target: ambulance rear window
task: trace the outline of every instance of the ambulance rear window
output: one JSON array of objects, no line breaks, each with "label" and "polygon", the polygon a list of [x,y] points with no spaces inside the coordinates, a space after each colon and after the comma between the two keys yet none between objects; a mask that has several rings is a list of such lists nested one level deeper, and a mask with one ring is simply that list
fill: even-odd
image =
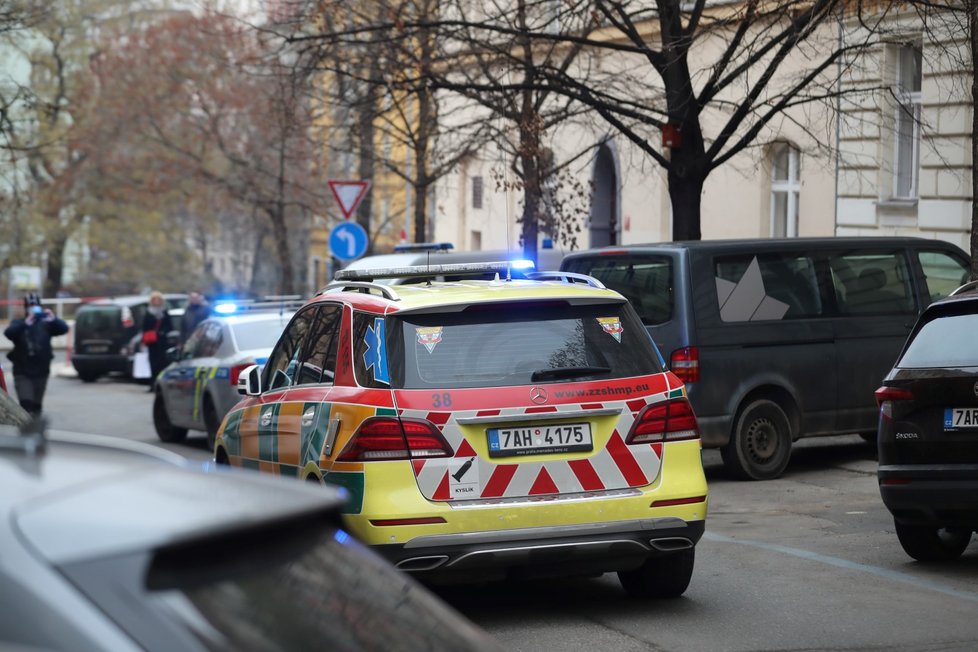
[{"label": "ambulance rear window", "polygon": [[632,308],[623,302],[583,306],[523,307],[511,304],[500,310],[408,315],[403,318],[389,318],[387,337],[391,387],[413,389],[484,387],[605,380],[650,375],[664,370],[646,330]]}]

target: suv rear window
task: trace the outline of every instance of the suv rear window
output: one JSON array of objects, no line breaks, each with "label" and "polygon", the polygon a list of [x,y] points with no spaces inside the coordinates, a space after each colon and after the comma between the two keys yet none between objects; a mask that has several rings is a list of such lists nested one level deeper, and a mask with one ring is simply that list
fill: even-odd
[{"label": "suv rear window", "polygon": [[565,260],[562,266],[563,271],[592,276],[627,299],[645,325],[663,324],[672,318],[673,302],[673,275],[672,260],[669,256],[637,255],[599,255],[592,258],[572,258]]},{"label": "suv rear window", "polygon": [[899,368],[966,367],[978,367],[978,338],[974,337],[978,330],[978,314],[956,314],[937,317],[924,324],[910,342],[904,354],[896,366]]},{"label": "suv rear window", "polygon": [[[391,387],[409,389],[490,387],[633,377],[659,373],[663,367],[644,328],[631,307],[623,303],[578,306],[557,303],[534,306],[475,306],[460,313],[414,314],[387,319],[387,342]],[[368,370],[359,364],[368,348],[358,337],[356,358],[358,381],[371,386]]]}]

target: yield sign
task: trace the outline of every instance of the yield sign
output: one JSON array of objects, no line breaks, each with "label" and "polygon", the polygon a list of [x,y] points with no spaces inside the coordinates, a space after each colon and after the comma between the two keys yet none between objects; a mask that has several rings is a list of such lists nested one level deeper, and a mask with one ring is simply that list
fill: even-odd
[{"label": "yield sign", "polygon": [[328,184],[345,218],[348,220],[355,211],[370,188],[370,181],[344,180],[328,180]]}]

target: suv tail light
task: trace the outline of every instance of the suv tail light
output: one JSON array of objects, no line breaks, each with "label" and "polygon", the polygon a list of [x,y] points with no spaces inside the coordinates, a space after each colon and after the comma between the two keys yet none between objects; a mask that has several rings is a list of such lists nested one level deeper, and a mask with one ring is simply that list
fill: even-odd
[{"label": "suv tail light", "polygon": [[898,388],[894,387],[882,386],[875,391],[875,397],[882,416],[887,419],[892,419],[892,410],[894,402],[914,400],[914,396],[912,392],[906,389]]},{"label": "suv tail light", "polygon": [[132,312],[129,307],[123,306],[121,310],[120,318],[123,328],[128,328],[134,326],[135,324]]},{"label": "suv tail light", "polygon": [[363,421],[336,461],[347,462],[386,461],[443,457],[451,457],[453,452],[444,438],[435,425],[427,420],[415,419],[399,419],[395,417],[372,417]]},{"label": "suv tail light", "polygon": [[674,350],[670,357],[670,370],[681,380],[685,383],[698,381],[700,376],[698,350],[696,346],[690,346]]},{"label": "suv tail light", "polygon": [[900,401],[913,400],[914,396],[912,392],[908,390],[894,387],[882,386],[875,391],[875,395],[878,406],[882,406],[884,402],[891,401]]},{"label": "suv tail light", "polygon": [[689,401],[685,397],[664,402],[647,405],[639,414],[625,440],[626,444],[635,444],[694,439],[700,438],[697,422]]},{"label": "suv tail light", "polygon": [[252,361],[236,365],[231,367],[229,373],[229,384],[233,387],[237,387],[240,374],[245,370],[256,363]]}]

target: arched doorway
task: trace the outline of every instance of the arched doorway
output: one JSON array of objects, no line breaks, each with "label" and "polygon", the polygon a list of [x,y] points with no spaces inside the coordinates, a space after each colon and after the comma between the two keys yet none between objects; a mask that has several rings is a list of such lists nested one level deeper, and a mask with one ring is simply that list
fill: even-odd
[{"label": "arched doorway", "polygon": [[620,244],[620,210],[617,154],[611,141],[606,141],[600,145],[594,163],[592,176],[593,192],[589,223],[589,247],[596,247]]}]

